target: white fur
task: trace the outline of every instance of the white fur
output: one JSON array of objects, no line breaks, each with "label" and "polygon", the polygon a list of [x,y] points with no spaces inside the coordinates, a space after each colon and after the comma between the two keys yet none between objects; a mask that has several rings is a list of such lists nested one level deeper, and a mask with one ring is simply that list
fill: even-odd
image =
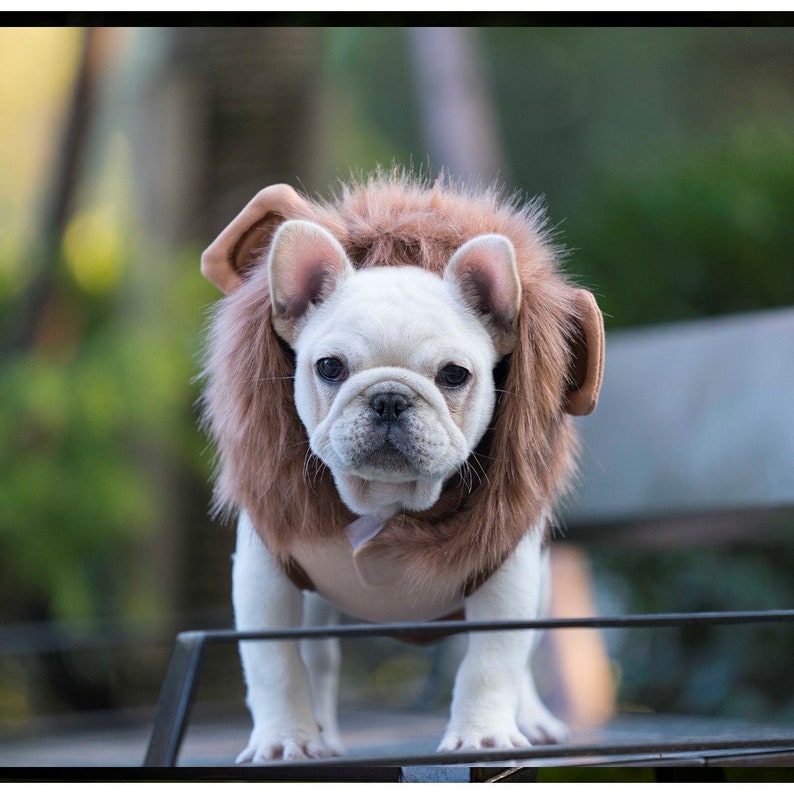
[{"label": "white fur", "polygon": [[[534,640],[532,631],[473,633],[469,635],[468,648],[455,680],[450,720],[439,750],[522,747],[530,745],[530,741],[561,741],[567,733],[565,726],[553,717],[539,699],[529,667],[529,659]],[[535,531],[525,536],[513,555],[476,591],[465,601],[465,619],[476,621],[536,619],[541,613],[548,574],[547,555],[541,552],[541,532]]]},{"label": "white fur", "polygon": [[[237,762],[260,762],[275,758],[294,759],[327,755],[327,750],[313,716],[306,670],[301,660],[297,643],[269,643],[241,642],[240,650],[247,690],[247,703],[253,718],[253,729],[248,746],[238,757]],[[300,625],[302,609],[301,595],[266,550],[253,529],[246,515],[239,520],[237,544],[233,567],[233,601],[237,626],[241,630],[266,630]]]},{"label": "white fur", "polygon": [[[492,234],[461,247],[442,278],[413,267],[353,270],[340,247],[327,232],[312,224],[288,221],[274,240],[270,261],[273,294],[286,309],[273,322],[296,351],[295,401],[313,451],[330,469],[341,497],[352,511],[386,520],[401,510],[422,510],[436,502],[445,480],[464,465],[488,426],[494,406],[493,368],[506,343],[520,291],[511,244]],[[343,752],[336,719],[339,654],[337,642],[325,641],[240,643],[253,727],[249,743],[238,762],[317,757]],[[559,741],[566,728],[549,713],[538,698],[528,665],[534,635],[528,631],[474,633],[457,675],[449,724],[439,749],[527,746],[531,741]],[[313,548],[318,574],[337,569],[325,591],[350,612],[371,619],[410,619],[418,614],[441,617],[461,582],[439,582],[435,592],[417,595],[418,603],[390,561],[369,557],[366,543],[352,551],[342,539],[331,560],[331,546]],[[334,619],[334,610],[313,593],[303,597],[262,543],[246,514],[241,514],[233,572],[233,599],[238,630],[253,630],[328,623]],[[513,554],[464,604],[467,620],[533,619],[542,611],[547,577],[541,526],[530,530]],[[388,427],[388,443],[381,441],[384,426],[373,418],[373,397],[380,393],[400,394],[411,407]],[[344,361],[347,376],[336,384],[318,377],[316,363],[326,356]],[[471,376],[461,388],[444,388],[439,372],[450,363],[466,368]],[[290,282],[290,256],[300,257],[301,287]],[[391,452],[398,441],[402,458]],[[301,306],[299,317],[288,307]]]}]

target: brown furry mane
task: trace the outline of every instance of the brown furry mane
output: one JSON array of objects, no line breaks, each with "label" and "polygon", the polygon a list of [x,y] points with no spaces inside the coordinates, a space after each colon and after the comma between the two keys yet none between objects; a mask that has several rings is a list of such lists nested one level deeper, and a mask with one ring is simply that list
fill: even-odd
[{"label": "brown furry mane", "polygon": [[[571,343],[581,331],[577,323],[577,290],[559,270],[559,252],[551,243],[541,206],[537,202],[522,206],[493,189],[473,190],[442,179],[432,184],[401,172],[381,173],[343,185],[333,200],[306,201],[290,215],[319,223],[338,239],[356,268],[413,264],[440,274],[454,252],[473,236],[494,232],[508,237],[515,247],[522,288],[518,343],[501,371],[504,377],[491,427],[470,461],[472,470],[449,481],[437,505],[421,514],[404,513],[392,519],[374,541],[395,550],[420,583],[438,575],[463,575],[495,568],[509,555],[526,532],[553,509],[573,472],[576,440],[564,406],[571,379]],[[205,420],[218,448],[219,461],[214,504],[221,510],[246,509],[270,551],[286,559],[293,541],[337,534],[354,518],[339,499],[330,474],[309,452],[307,437],[293,403],[293,358],[272,330],[266,260],[269,237],[262,232],[257,244],[260,253],[236,289],[219,302],[213,316],[206,361]]]}]

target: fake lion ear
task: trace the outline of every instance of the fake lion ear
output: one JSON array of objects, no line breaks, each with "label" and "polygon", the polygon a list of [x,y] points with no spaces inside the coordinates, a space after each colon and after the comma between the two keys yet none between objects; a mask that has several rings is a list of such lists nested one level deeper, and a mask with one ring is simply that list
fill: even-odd
[{"label": "fake lion ear", "polygon": [[453,284],[464,301],[482,320],[490,332],[500,357],[510,353],[515,346],[517,335],[517,322],[521,298],[521,287],[516,264],[514,248],[510,240],[499,234],[486,234],[471,239],[457,250],[445,268],[444,278]]},{"label": "fake lion ear", "polygon": [[201,260],[201,273],[227,295],[241,285],[244,274],[256,263],[258,256],[271,240],[277,227],[286,220],[304,216],[308,205],[290,185],[276,184],[261,190],[203,253]]},{"label": "fake lion ear", "polygon": [[273,326],[280,337],[290,345],[294,343],[310,309],[319,304],[329,296],[340,282],[354,272],[342,246],[328,231],[313,222],[293,220],[282,223],[274,236],[268,261],[272,310],[271,316]]},{"label": "fake lion ear", "polygon": [[575,416],[587,415],[595,409],[597,403],[602,381],[604,364],[604,332],[603,317],[592,294],[585,289],[576,289],[574,299],[575,313],[574,320],[576,332],[571,342],[571,360],[569,372],[569,387],[566,398],[566,412]]}]

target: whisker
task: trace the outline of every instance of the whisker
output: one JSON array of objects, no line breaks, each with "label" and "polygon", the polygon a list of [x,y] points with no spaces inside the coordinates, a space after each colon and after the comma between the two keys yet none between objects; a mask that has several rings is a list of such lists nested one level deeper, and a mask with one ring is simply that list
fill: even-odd
[{"label": "whisker", "polygon": [[467,471],[468,465],[465,460],[458,468],[458,472],[460,477],[462,487],[459,489],[458,496],[458,501],[455,507],[456,512],[459,509],[463,501],[464,493],[471,493],[472,488],[467,476]]},{"label": "whisker", "polygon": [[[474,452],[471,457],[475,463],[476,462],[482,476],[484,478],[487,485],[490,489],[490,481],[487,474],[486,470],[482,463],[479,459],[481,457],[486,458],[488,457]],[[482,483],[482,479],[478,473],[478,477],[480,480],[481,485]],[[487,458],[491,460],[495,460],[495,458]]]},{"label": "whisker", "polygon": [[478,484],[481,485],[483,484],[483,477],[484,471],[482,466],[473,456],[467,463],[472,476],[472,482],[475,476],[476,477]]},{"label": "whisker", "polygon": [[504,394],[512,396],[517,397],[528,402],[531,402],[530,398],[523,394],[516,392],[499,388],[494,391],[500,394]]},{"label": "whisker", "polygon": [[473,489],[473,481],[471,467],[467,460],[460,466],[460,475],[462,484],[467,493],[471,493]]},{"label": "whisker", "polygon": [[[326,465],[313,453],[309,446],[305,454],[302,475],[304,479],[309,485],[313,493],[317,494],[316,487],[318,479],[322,479]],[[310,478],[309,467],[314,458],[315,464],[314,474]]]},{"label": "whisker", "polygon": [[282,380],[294,380],[296,376],[292,375],[286,376],[277,376],[262,378],[251,378],[246,382],[252,383],[256,383],[273,381]]},{"label": "whisker", "polygon": [[321,483],[327,467],[321,460],[315,470],[314,484],[318,483],[318,479]]},{"label": "whisker", "polygon": [[304,458],[302,469],[302,477],[307,483],[310,480],[308,466],[309,468],[309,462],[312,454],[310,449],[307,448]]}]

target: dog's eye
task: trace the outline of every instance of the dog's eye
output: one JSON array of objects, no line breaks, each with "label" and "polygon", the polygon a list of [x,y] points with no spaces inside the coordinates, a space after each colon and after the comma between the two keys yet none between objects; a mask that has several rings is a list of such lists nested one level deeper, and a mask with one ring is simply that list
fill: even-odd
[{"label": "dog's eye", "polygon": [[326,357],[318,360],[316,364],[316,370],[319,376],[324,380],[331,382],[336,382],[342,380],[345,375],[345,366],[343,362],[337,358],[331,357]]},{"label": "dog's eye", "polygon": [[467,381],[470,374],[468,370],[458,365],[452,364],[448,364],[441,369],[438,374],[438,382],[443,386],[449,388],[453,388],[461,386]]}]

